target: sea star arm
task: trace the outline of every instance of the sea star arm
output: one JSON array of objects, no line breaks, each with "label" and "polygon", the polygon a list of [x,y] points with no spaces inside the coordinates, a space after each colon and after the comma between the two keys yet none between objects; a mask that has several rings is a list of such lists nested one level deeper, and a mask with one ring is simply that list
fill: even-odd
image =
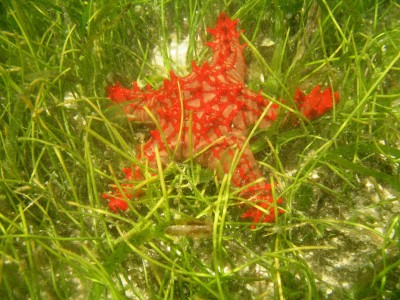
[{"label": "sea star arm", "polygon": [[145,90],[141,90],[138,86],[137,82],[133,82],[133,89],[128,89],[123,87],[118,83],[112,86],[108,87],[108,97],[112,100],[114,104],[120,105],[126,116],[132,121],[143,123],[152,123],[152,119],[150,113],[143,108],[146,106],[153,116],[158,116],[158,109],[164,103],[157,101],[160,96],[160,91],[152,91],[151,86],[150,88],[149,84]]},{"label": "sea star arm", "polygon": [[338,103],[340,98],[338,92],[332,92],[331,88],[328,88],[322,91],[319,85],[318,85],[307,95],[298,88],[296,92],[294,100],[301,114],[308,119],[311,120],[318,117],[323,115],[334,107],[334,105]]},{"label": "sea star arm", "polygon": [[[132,167],[123,169],[125,176],[125,181],[128,183],[121,184],[121,188],[115,187],[113,192],[110,194],[103,194],[103,198],[107,199],[109,208],[114,211],[120,210],[124,211],[128,209],[127,200],[132,200],[133,196],[139,197],[143,191],[137,190],[133,193],[134,185],[130,182],[143,180],[144,178],[141,168],[137,165],[133,165]],[[155,149],[158,149],[158,155],[162,164],[165,165],[169,160],[169,156],[164,145],[161,140],[160,134],[157,130],[151,131],[152,138],[141,147],[140,152],[137,159],[143,163],[148,162],[148,167],[153,170],[157,168],[156,151]]]},{"label": "sea star arm", "polygon": [[[225,139],[217,145],[212,148],[202,159],[197,161],[207,168],[219,170],[219,177],[224,173],[233,172],[232,179],[232,183],[236,188],[248,187],[242,190],[239,195],[254,204],[240,217],[253,219],[253,223],[264,222],[272,222],[275,218],[274,198],[271,195],[271,185],[265,179],[259,180],[263,175],[262,171],[259,169],[258,164],[249,146],[245,147],[242,153],[235,164],[235,156],[239,154],[244,146],[245,138],[232,136]],[[276,199],[276,203],[281,203],[283,199]],[[284,211],[280,209],[276,209],[278,214]],[[255,184],[251,184],[257,180],[259,181]]]}]

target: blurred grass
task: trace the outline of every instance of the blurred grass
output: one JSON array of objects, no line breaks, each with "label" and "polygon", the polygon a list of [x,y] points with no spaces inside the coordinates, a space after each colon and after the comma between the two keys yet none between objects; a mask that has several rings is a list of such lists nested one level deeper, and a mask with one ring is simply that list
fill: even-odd
[{"label": "blurred grass", "polygon": [[[211,1],[49,1],[7,1],[0,3],[0,271],[0,294],[7,299],[75,298],[194,299],[313,299],[335,297],[341,299],[398,298],[400,230],[399,213],[399,111],[400,6],[394,1],[235,1],[215,3]],[[105,86],[117,80],[127,86],[137,79],[158,87],[167,69],[176,67],[168,55],[170,40],[189,38],[187,57],[188,73],[192,59],[199,64],[211,57],[204,43],[209,38],[205,29],[213,26],[220,10],[239,19],[247,41],[248,85],[274,99],[289,99],[297,87],[308,90],[317,84],[327,84],[340,92],[341,101],[332,113],[312,123],[282,130],[277,123],[266,132],[257,132],[252,146],[266,174],[278,183],[276,192],[285,199],[286,213],[274,224],[263,224],[253,231],[239,217],[243,210],[232,201],[235,192],[229,189],[229,173],[221,183],[216,181],[212,173],[191,163],[173,163],[157,172],[162,175],[140,183],[146,194],[132,203],[129,213],[111,214],[100,195],[122,177],[121,168],[136,162],[135,149],[146,129],[122,119],[105,97]],[[188,224],[197,217],[205,231],[212,222],[211,238],[170,237],[164,230],[182,219]],[[152,51],[157,47],[162,50],[165,67],[152,65]],[[351,268],[336,266],[345,257],[364,257],[366,261],[354,261]],[[342,285],[333,275],[342,272],[347,275]],[[331,269],[331,280],[322,276]]]}]

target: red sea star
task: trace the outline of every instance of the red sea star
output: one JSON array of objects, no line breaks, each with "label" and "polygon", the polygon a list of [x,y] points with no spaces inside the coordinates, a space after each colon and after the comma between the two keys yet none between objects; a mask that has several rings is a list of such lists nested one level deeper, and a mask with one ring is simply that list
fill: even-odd
[{"label": "red sea star", "polygon": [[[272,222],[275,218],[274,200],[271,194],[271,185],[264,180],[256,184],[250,185],[254,180],[264,177],[248,145],[243,149],[250,127],[258,121],[263,112],[267,111],[258,128],[266,128],[275,120],[279,106],[271,103],[260,94],[247,89],[244,83],[246,68],[243,50],[245,46],[239,42],[239,32],[236,28],[237,20],[233,21],[223,13],[220,14],[215,28],[207,30],[214,36],[214,41],[206,44],[214,51],[211,63],[204,62],[200,67],[193,63],[193,72],[185,77],[178,77],[171,71],[170,80],[165,79],[162,88],[153,91],[149,86],[145,91],[140,90],[135,82],[132,89],[126,89],[117,84],[108,88],[108,96],[116,104],[123,104],[123,110],[134,122],[152,122],[152,118],[144,107],[148,109],[158,122],[158,129],[151,131],[151,137],[143,147],[143,155],[138,156],[139,160],[147,159],[150,167],[156,169],[155,148],[157,147],[164,166],[169,160],[182,161],[197,153],[203,153],[195,157],[196,162],[208,168],[217,169],[219,175],[231,171],[233,158],[238,149],[243,151],[232,176],[232,184],[237,187],[250,186],[240,191],[240,196],[247,198],[262,209],[252,206],[241,217],[252,218],[254,222]],[[340,99],[336,92],[333,97],[330,89],[321,92],[318,85],[308,96],[298,90],[294,98],[300,112],[307,118],[311,119],[321,115],[331,108]],[[132,184],[123,184],[122,191],[116,188],[113,195],[103,194],[109,201],[109,208],[114,211],[127,209],[128,205],[123,199],[131,199]],[[139,180],[143,178],[140,167],[134,166],[124,170],[127,180]],[[281,203],[283,199],[276,199],[275,203]]]}]

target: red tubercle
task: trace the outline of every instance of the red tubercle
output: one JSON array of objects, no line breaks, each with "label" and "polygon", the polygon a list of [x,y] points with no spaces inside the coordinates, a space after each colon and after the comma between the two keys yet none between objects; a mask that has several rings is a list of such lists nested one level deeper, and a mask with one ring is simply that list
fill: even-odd
[{"label": "red tubercle", "polygon": [[125,174],[125,180],[130,181],[140,181],[144,179],[144,177],[141,170],[139,166],[135,165],[133,167],[127,168],[123,168],[122,170]]},{"label": "red tubercle", "polygon": [[111,210],[115,212],[122,211],[126,211],[129,207],[125,199],[131,200],[133,195],[125,191],[132,188],[132,186],[128,184],[123,184],[125,185],[121,186],[124,191],[122,191],[117,188],[114,189],[114,193],[112,194],[103,193],[101,197],[107,200],[108,200],[108,205],[110,209]]},{"label": "red tubercle", "polygon": [[125,211],[129,209],[128,203],[124,200],[120,199],[116,197],[107,197],[107,195],[103,194],[103,198],[108,199],[109,203],[108,204],[109,209],[115,212],[121,211]]}]

